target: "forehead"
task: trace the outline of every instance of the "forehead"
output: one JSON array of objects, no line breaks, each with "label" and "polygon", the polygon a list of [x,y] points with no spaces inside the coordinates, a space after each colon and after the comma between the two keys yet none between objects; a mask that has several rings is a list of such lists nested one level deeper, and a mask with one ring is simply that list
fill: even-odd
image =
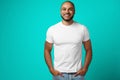
[{"label": "forehead", "polygon": [[74,7],[70,2],[66,2],[62,4],[61,8],[74,8]]}]

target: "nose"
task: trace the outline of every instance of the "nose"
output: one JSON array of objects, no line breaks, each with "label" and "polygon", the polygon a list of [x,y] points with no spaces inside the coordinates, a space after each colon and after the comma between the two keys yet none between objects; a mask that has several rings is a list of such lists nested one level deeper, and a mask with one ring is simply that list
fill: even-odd
[{"label": "nose", "polygon": [[66,13],[69,13],[69,11],[70,10],[66,9]]}]

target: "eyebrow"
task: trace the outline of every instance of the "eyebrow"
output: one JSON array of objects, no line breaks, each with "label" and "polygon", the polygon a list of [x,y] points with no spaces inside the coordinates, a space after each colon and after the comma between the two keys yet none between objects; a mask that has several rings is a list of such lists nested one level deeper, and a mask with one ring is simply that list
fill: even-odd
[{"label": "eyebrow", "polygon": [[[67,8],[69,9],[73,9],[74,11],[74,8],[72,7]],[[63,9],[67,7],[65,7],[60,8]]]}]

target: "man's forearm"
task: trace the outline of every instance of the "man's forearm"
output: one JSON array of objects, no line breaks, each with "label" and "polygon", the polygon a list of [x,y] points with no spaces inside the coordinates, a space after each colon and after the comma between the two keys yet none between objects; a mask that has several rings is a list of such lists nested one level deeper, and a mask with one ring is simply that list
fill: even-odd
[{"label": "man's forearm", "polygon": [[83,68],[80,69],[75,75],[75,76],[80,75],[85,75],[87,71],[92,58],[92,53],[91,49],[86,49],[86,53],[85,62]]},{"label": "man's forearm", "polygon": [[45,50],[45,53],[44,54],[46,63],[50,71],[53,69],[52,60],[50,52]]},{"label": "man's forearm", "polygon": [[88,69],[90,63],[92,59],[92,52],[93,51],[89,50],[87,51],[86,52],[85,63],[83,68]]}]

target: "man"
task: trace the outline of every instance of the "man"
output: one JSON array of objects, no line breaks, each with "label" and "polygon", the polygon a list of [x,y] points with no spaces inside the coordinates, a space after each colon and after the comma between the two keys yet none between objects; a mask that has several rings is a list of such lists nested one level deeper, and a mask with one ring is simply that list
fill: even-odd
[{"label": "man", "polygon": [[[92,57],[92,53],[91,42],[90,40],[88,31],[86,27],[85,26],[78,23],[74,21],[73,22],[73,17],[75,13],[75,7],[73,3],[69,1],[67,1],[63,3],[61,7],[61,16],[63,20],[60,22],[50,27],[47,32],[45,46],[44,52],[45,60],[47,64],[49,69],[53,76],[53,80],[84,80],[84,77],[88,69],[88,67],[91,61]],[[83,43],[86,53],[85,62],[83,67],[81,61],[82,48],[81,50],[82,44]],[[54,65],[53,67],[51,56],[52,45],[54,45]]]}]

